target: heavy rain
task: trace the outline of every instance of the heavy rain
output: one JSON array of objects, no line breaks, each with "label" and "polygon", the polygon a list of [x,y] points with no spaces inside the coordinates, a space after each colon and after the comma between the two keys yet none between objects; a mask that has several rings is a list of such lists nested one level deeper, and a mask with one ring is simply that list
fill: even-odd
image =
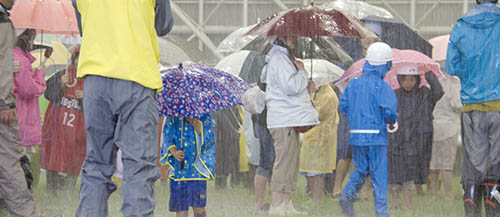
[{"label": "heavy rain", "polygon": [[500,5],[497,0],[96,0],[0,0],[0,216],[25,217],[119,217],[188,217],[322,216],[369,217],[499,217],[500,212]]}]

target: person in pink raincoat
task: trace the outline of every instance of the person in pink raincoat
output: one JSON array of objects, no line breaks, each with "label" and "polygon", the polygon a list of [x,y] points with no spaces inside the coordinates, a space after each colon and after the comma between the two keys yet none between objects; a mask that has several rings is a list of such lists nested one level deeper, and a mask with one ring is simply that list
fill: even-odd
[{"label": "person in pink raincoat", "polygon": [[[14,75],[14,93],[16,97],[16,112],[18,120],[19,129],[19,133],[21,140],[21,145],[24,147],[31,147],[34,145],[41,144],[42,140],[41,133],[41,123],[39,107],[39,98],[44,92],[46,88],[46,84],[44,78],[44,67],[33,69],[32,64],[36,58],[29,53],[33,48],[33,42],[36,36],[35,30],[31,29],[27,29],[17,37],[17,43],[14,49],[14,60],[18,62],[20,66],[20,71]],[[47,49],[45,53],[45,57],[50,57],[53,49]]]}]

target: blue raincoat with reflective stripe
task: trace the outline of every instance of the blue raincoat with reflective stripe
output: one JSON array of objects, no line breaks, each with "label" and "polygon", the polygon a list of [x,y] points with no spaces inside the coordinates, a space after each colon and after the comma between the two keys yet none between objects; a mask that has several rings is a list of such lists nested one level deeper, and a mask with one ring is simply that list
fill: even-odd
[{"label": "blue raincoat with reflective stripe", "polygon": [[457,23],[453,28],[450,38],[447,54],[446,70],[450,75],[459,76],[461,83],[461,100],[463,104],[472,104],[500,100],[500,4],[485,3],[477,6],[470,11],[467,15],[459,19]]},{"label": "blue raincoat with reflective stripe", "polygon": [[355,171],[351,173],[350,178],[343,192],[343,197],[346,197],[351,203],[359,199],[358,194],[367,176],[369,173],[374,186],[375,208],[377,217],[389,217],[387,197],[387,146],[388,137],[386,127],[386,123],[395,123],[397,118],[397,99],[394,92],[388,83],[383,80],[388,70],[388,64],[377,66],[372,66],[368,62],[364,64],[362,76],[351,81],[348,85],[341,99],[339,107],[342,113],[347,113],[350,130],[350,143],[352,146],[352,154],[353,161],[356,167]]},{"label": "blue raincoat with reflective stripe", "polygon": [[397,118],[397,99],[394,92],[388,83],[383,80],[388,70],[388,65],[372,66],[367,61],[363,68],[363,74],[358,78],[354,79],[349,83],[341,97],[339,108],[341,112],[348,115],[348,121],[350,129],[350,145],[357,146],[368,146],[387,145],[387,136],[386,123],[395,123]]}]

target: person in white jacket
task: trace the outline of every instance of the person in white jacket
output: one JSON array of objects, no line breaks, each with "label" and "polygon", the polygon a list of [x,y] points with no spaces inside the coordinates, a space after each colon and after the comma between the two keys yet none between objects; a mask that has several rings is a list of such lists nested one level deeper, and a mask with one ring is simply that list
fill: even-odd
[{"label": "person in white jacket", "polygon": [[274,41],[274,45],[268,53],[266,58],[267,64],[263,69],[261,78],[262,82],[267,84],[266,89],[267,123],[269,129],[274,140],[276,155],[271,182],[272,202],[270,210],[270,214],[276,215],[299,214],[294,208],[290,200],[290,193],[294,190],[298,173],[299,159],[300,154],[299,133],[296,129],[315,125],[319,125],[318,113],[312,104],[308,90],[314,90],[314,83],[308,79],[308,75],[304,68],[304,64],[294,58],[290,51],[295,45],[297,36],[280,36]]},{"label": "person in white jacket", "polygon": [[461,130],[460,121],[461,109],[462,105],[460,101],[460,80],[457,78],[445,73],[445,76],[440,81],[445,93],[442,99],[437,102],[433,114],[433,136],[432,155],[430,165],[430,185],[433,196],[438,197],[440,193],[440,184],[439,180],[440,172],[442,173],[442,186],[443,184],[445,194],[444,199],[451,200],[455,199],[452,189],[453,179],[452,173],[455,163],[455,159],[459,143],[458,142],[458,138]]}]

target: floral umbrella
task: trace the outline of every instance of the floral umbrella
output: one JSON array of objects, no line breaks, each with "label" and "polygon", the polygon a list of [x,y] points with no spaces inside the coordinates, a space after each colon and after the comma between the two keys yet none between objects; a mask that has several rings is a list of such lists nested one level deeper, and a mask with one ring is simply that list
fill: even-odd
[{"label": "floral umbrella", "polygon": [[165,116],[200,118],[207,113],[236,106],[241,105],[241,97],[245,91],[249,88],[248,84],[239,78],[228,73],[200,64],[181,65],[178,67],[173,67],[166,70],[162,71],[163,88],[158,95],[159,114]]}]

